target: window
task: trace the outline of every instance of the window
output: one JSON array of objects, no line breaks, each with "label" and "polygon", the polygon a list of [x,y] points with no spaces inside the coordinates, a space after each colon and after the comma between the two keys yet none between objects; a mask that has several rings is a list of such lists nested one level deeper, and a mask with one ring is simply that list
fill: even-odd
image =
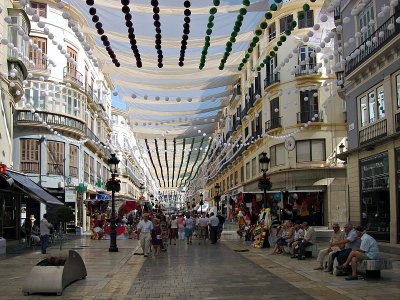
[{"label": "window", "polygon": [[39,15],[41,17],[46,18],[47,16],[47,4],[43,3],[33,2],[31,0],[30,5],[34,10],[35,8],[35,14]]},{"label": "window", "polygon": [[397,108],[400,109],[400,74],[396,76],[396,88],[397,104]]},{"label": "window", "polygon": [[270,111],[271,116],[270,127],[272,129],[276,128],[280,126],[279,121],[280,114],[279,113],[279,97],[276,97],[270,101]]},{"label": "window", "polygon": [[35,139],[20,139],[20,171],[27,173],[40,173],[40,141]]},{"label": "window", "polygon": [[249,129],[247,126],[245,129],[245,138],[247,138],[249,134]]},{"label": "window", "polygon": [[276,69],[277,65],[277,55],[273,56],[275,57],[271,57],[270,61],[266,64],[266,81],[264,85],[264,88],[268,87],[270,85],[276,81],[275,78],[274,70]]},{"label": "window", "polygon": [[302,71],[307,70],[305,71],[311,70],[312,72],[316,65],[316,61],[315,50],[313,47],[309,46],[307,47],[300,47],[299,50],[299,62],[300,68]]},{"label": "window", "polygon": [[325,149],[325,140],[323,139],[315,139],[313,140],[307,140],[297,141],[296,144],[296,154],[297,162],[325,161],[326,160]]},{"label": "window", "polygon": [[280,34],[284,33],[287,29],[291,29],[290,22],[293,21],[293,14],[286,16],[280,19]]},{"label": "window", "polygon": [[84,155],[84,182],[89,183],[89,173],[90,169],[89,160],[89,154],[85,152]]},{"label": "window", "polygon": [[253,158],[251,162],[252,166],[251,165],[252,171],[252,177],[255,177],[257,173],[257,169],[256,158]]},{"label": "window", "polygon": [[285,153],[284,144],[282,143],[271,147],[270,148],[270,157],[271,161],[270,162],[271,167],[285,164]]},{"label": "window", "polygon": [[244,179],[244,168],[242,165],[240,172],[240,183],[243,183]]},{"label": "window", "polygon": [[94,178],[94,157],[90,157],[90,183],[93,184],[95,183]]},{"label": "window", "polygon": [[367,91],[367,93],[363,95],[359,98],[359,111],[361,127],[368,126],[368,125],[376,122],[381,119],[385,117],[385,98],[383,85],[382,85]]},{"label": "window", "polygon": [[246,163],[246,180],[249,180],[250,178],[250,162]]},{"label": "window", "polygon": [[98,162],[97,163],[96,176],[97,174],[96,182],[98,182],[102,180],[101,173],[101,164],[102,163]]},{"label": "window", "polygon": [[235,171],[234,176],[234,185],[237,185],[238,183],[238,171]]},{"label": "window", "polygon": [[318,114],[319,116],[318,99],[318,91],[316,90],[313,90],[309,91],[301,91],[300,94],[300,115],[299,113],[298,123],[303,123],[314,120],[319,121]]},{"label": "window", "polygon": [[47,69],[47,61],[41,57],[43,54],[47,54],[47,40],[46,38],[36,37],[31,37],[33,43],[37,44],[38,45],[38,49],[42,49],[42,54],[40,54],[36,51],[33,50],[32,46],[29,47],[29,59],[32,60],[35,65],[36,70],[37,69]]},{"label": "window", "polygon": [[103,166],[102,169],[102,174],[103,178],[102,182],[103,180],[103,185],[105,184],[108,178],[108,171],[106,166]]},{"label": "window", "polygon": [[78,178],[78,157],[79,150],[78,146],[72,145],[70,145],[69,148],[70,155],[69,158],[69,176],[72,177]]},{"label": "window", "polygon": [[[76,66],[71,62],[68,59],[67,64],[67,76],[70,78],[78,80],[78,75]],[[67,52],[74,61],[77,61],[77,52],[71,48],[69,47],[67,47]]]},{"label": "window", "polygon": [[60,142],[52,141],[48,141],[47,143],[48,147],[47,152],[47,170],[48,174],[64,175],[64,157],[65,159],[64,150],[64,143]]},{"label": "window", "polygon": [[273,40],[276,36],[276,27],[275,22],[271,24],[270,25],[268,31],[268,36],[269,34],[268,39],[269,41]]},{"label": "window", "polygon": [[314,22],[313,11],[311,10],[307,10],[309,11],[304,11],[304,18],[300,19],[299,17],[298,20],[298,28],[300,29],[305,28],[309,28],[314,26]]},{"label": "window", "polygon": [[[371,25],[369,24],[371,20],[374,20],[374,12],[372,0],[370,3],[366,5],[362,12],[360,13],[358,17],[359,21],[359,26],[358,31],[362,32],[361,33],[361,41],[359,42],[363,43],[375,30],[375,28],[374,24]],[[368,28],[367,29],[363,34],[363,32],[361,29],[364,27]]]}]

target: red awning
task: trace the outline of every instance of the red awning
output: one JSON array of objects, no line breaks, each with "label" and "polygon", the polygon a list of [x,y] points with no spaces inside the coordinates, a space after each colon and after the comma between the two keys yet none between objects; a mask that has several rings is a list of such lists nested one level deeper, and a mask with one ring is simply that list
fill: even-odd
[{"label": "red awning", "polygon": [[124,214],[129,212],[135,209],[138,209],[136,208],[140,205],[135,201],[131,201],[127,200],[123,205],[123,212]]}]

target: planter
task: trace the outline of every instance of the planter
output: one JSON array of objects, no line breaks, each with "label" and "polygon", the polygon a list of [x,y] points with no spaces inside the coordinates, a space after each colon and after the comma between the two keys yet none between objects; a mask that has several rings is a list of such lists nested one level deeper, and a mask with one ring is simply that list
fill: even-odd
[{"label": "planter", "polygon": [[41,261],[35,266],[33,268],[26,280],[23,290],[24,295],[27,295],[35,293],[56,293],[57,295],[61,295],[64,288],[75,281],[86,278],[87,274],[85,265],[80,255],[75,251],[69,250],[68,256],[60,259],[55,264],[61,264],[65,261],[62,265],[51,265],[53,261],[46,259]]}]

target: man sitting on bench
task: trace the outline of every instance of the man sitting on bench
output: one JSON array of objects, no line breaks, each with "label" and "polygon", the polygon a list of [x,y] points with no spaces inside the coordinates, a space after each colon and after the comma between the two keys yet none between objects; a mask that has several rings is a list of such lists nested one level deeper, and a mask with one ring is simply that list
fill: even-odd
[{"label": "man sitting on bench", "polygon": [[365,232],[365,228],[361,226],[356,227],[357,235],[361,240],[361,244],[359,249],[357,248],[352,249],[346,261],[343,265],[336,267],[339,269],[344,269],[348,267],[351,261],[352,275],[346,278],[346,280],[358,280],[357,272],[357,268],[358,262],[363,261],[361,260],[379,259],[379,249],[376,240]]}]

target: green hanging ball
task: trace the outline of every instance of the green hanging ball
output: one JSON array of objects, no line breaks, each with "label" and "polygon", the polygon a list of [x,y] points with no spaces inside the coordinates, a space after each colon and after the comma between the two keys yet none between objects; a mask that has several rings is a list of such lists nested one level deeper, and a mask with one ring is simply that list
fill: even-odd
[{"label": "green hanging ball", "polygon": [[210,15],[208,19],[209,22],[213,22],[214,18],[215,18],[214,15]]},{"label": "green hanging ball", "polygon": [[275,55],[275,52],[274,51],[270,51],[269,55],[272,57],[276,56]]},{"label": "green hanging ball", "polygon": [[285,33],[287,36],[291,35],[291,30],[287,29],[286,31],[285,29]]},{"label": "green hanging ball", "polygon": [[271,58],[268,54],[265,59],[266,62],[268,62],[272,59]]},{"label": "green hanging ball", "polygon": [[213,2],[215,6],[219,6],[220,4],[220,0],[213,0]]},{"label": "green hanging ball", "polygon": [[210,36],[205,36],[205,40],[206,42],[210,42]]},{"label": "green hanging ball", "polygon": [[253,42],[258,43],[259,41],[260,40],[258,36],[254,36],[256,37],[253,37]]},{"label": "green hanging ball", "polygon": [[281,43],[282,42],[285,42],[286,40],[286,36],[284,35],[283,34],[280,38]]},{"label": "green hanging ball", "polygon": [[212,33],[212,29],[208,28],[210,29],[207,29],[206,33],[207,35],[211,35]]},{"label": "green hanging ball", "polygon": [[234,43],[236,42],[236,38],[232,36],[231,35],[230,40],[233,44]]},{"label": "green hanging ball", "polygon": [[273,49],[276,53],[279,49],[278,46],[274,46]]},{"label": "green hanging ball", "polygon": [[217,13],[217,8],[216,7],[212,7],[209,12],[210,12],[211,15],[213,15]]},{"label": "green hanging ball", "polygon": [[208,29],[209,28],[212,28],[214,25],[215,24],[211,22],[207,24]]},{"label": "green hanging ball", "polygon": [[253,51],[253,48],[249,48],[248,51],[250,53],[254,52]]},{"label": "green hanging ball", "polygon": [[238,21],[236,21],[234,25],[235,26],[239,27],[239,29],[242,25],[242,22]]},{"label": "green hanging ball", "polygon": [[245,57],[247,59],[251,56],[248,54],[246,54]]},{"label": "green hanging ball", "polygon": [[305,11],[309,11],[310,9],[310,5],[306,3],[303,5],[303,10]]},{"label": "green hanging ball", "polygon": [[276,4],[271,4],[270,9],[272,11],[276,11],[278,8]]},{"label": "green hanging ball", "polygon": [[263,68],[264,67],[264,63],[262,63],[264,62],[260,63],[260,67]]},{"label": "green hanging ball", "polygon": [[234,32],[231,33],[231,37],[237,37],[237,35],[238,33],[234,31]]},{"label": "green hanging ball", "polygon": [[243,15],[238,14],[240,15],[237,16],[237,20],[242,22],[244,19]]},{"label": "green hanging ball", "polygon": [[232,46],[232,42],[228,41],[226,44],[227,47],[231,47]]},{"label": "green hanging ball", "polygon": [[243,5],[248,6],[250,5],[250,0],[243,0],[242,3]]},{"label": "green hanging ball", "polygon": [[260,28],[265,29],[269,26],[268,25],[267,22],[263,22],[260,24]]},{"label": "green hanging ball", "polygon": [[233,29],[235,31],[233,32],[237,32],[236,33],[240,31],[240,27],[235,25]]},{"label": "green hanging ball", "polygon": [[202,64],[201,66],[200,64],[199,69],[202,70],[204,66]]},{"label": "green hanging ball", "polygon": [[297,26],[297,22],[294,20],[293,19],[290,23],[290,25],[293,29],[294,28]]},{"label": "green hanging ball", "polygon": [[251,49],[252,48],[256,47],[256,43],[252,42],[250,44]]},{"label": "green hanging ball", "polygon": [[270,19],[272,18],[272,13],[270,12],[266,12],[265,14],[265,18],[269,20]]},{"label": "green hanging ball", "polygon": [[304,11],[300,11],[299,13],[298,11],[298,19],[300,20],[304,19],[305,15]]},{"label": "green hanging ball", "polygon": [[278,47],[282,46],[282,42],[280,41],[278,41],[277,44]]},{"label": "green hanging ball", "polygon": [[219,70],[223,70],[224,68],[225,67],[220,65],[219,68]]},{"label": "green hanging ball", "polygon": [[283,1],[281,0],[275,0],[276,3],[281,3]]},{"label": "green hanging ball", "polygon": [[238,67],[238,71],[241,71],[242,68]]},{"label": "green hanging ball", "polygon": [[209,48],[208,47],[210,46],[210,42],[205,42],[204,46],[205,44],[205,47]]},{"label": "green hanging ball", "polygon": [[257,71],[261,71],[261,67],[257,67]]},{"label": "green hanging ball", "polygon": [[262,30],[261,29],[257,29],[256,31],[255,29],[255,34],[258,36],[262,35]]},{"label": "green hanging ball", "polygon": [[247,11],[247,9],[243,8],[242,7],[239,11],[240,15],[246,15]]}]

